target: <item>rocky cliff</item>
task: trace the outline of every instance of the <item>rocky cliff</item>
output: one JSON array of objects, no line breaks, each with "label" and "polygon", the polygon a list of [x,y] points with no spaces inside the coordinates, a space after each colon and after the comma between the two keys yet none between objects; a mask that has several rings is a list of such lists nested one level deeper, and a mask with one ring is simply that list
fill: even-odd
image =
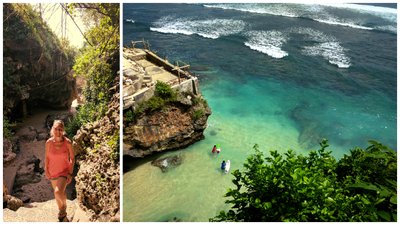
[{"label": "rocky cliff", "polygon": [[158,152],[184,148],[191,144],[204,138],[203,131],[206,129],[208,116],[211,115],[211,110],[199,90],[199,85],[197,77],[191,75],[189,71],[182,69],[190,65],[176,66],[147,49],[131,48],[124,48],[123,53],[124,75],[123,79],[124,123],[123,154],[126,156],[136,158],[143,157]]},{"label": "rocky cliff", "polygon": [[126,122],[127,117],[125,117],[124,126],[124,155],[128,155],[132,157],[143,157],[158,152],[169,150],[174,150],[186,147],[204,138],[203,132],[207,126],[207,120],[209,115],[211,115],[211,111],[207,103],[203,100],[201,96],[194,96],[189,94],[179,93],[178,100],[171,103],[158,110],[142,113],[135,118],[133,122]]},{"label": "rocky cliff", "polygon": [[[90,221],[119,221],[119,208],[120,192],[119,184],[120,180],[119,147],[119,93],[115,93],[109,105],[105,116],[96,122],[87,124],[80,128],[73,139],[73,147],[77,156],[76,161],[78,169],[76,177],[76,185],[77,199],[80,207],[86,211],[90,216]],[[118,88],[113,89],[118,91]]]},{"label": "rocky cliff", "polygon": [[55,108],[67,108],[73,100],[75,87],[75,81],[72,77],[71,72],[73,61],[73,52],[64,46],[41,19],[39,15],[27,4],[3,4],[3,57],[4,111],[6,115],[16,117],[27,113],[30,107],[41,105],[49,106]]}]

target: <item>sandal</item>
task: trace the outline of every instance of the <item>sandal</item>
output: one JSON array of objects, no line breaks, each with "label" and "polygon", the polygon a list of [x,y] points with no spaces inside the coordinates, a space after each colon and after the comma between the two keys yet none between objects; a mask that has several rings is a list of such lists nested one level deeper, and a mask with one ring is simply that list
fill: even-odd
[{"label": "sandal", "polygon": [[58,218],[59,222],[63,222],[67,215],[66,209],[61,209],[63,210],[60,210],[58,214]]}]

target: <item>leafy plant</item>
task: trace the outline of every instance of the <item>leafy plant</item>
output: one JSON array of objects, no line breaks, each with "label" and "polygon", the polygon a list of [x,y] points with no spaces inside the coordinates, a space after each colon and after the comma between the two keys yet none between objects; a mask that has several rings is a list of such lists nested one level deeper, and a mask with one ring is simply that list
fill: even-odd
[{"label": "leafy plant", "polygon": [[116,130],[113,135],[108,138],[107,144],[112,150],[112,152],[110,154],[110,159],[115,161],[119,160],[119,130]]},{"label": "leafy plant", "polygon": [[106,103],[104,102],[97,104],[96,104],[92,102],[87,102],[87,103],[79,107],[76,114],[72,120],[72,121],[67,124],[66,125],[65,131],[66,131],[68,137],[72,138],[77,132],[81,126],[87,123],[95,121],[103,117],[108,109]]},{"label": "leafy plant", "polygon": [[166,83],[161,81],[157,81],[155,87],[155,95],[167,101],[175,101],[177,96],[176,92],[167,84]]},{"label": "leafy plant", "polygon": [[6,119],[5,115],[3,118],[3,137],[6,138],[11,138],[13,136],[14,132],[12,131],[12,127],[15,125],[9,121],[7,117]]},{"label": "leafy plant", "polygon": [[[243,171],[235,170],[233,182],[235,189],[229,189],[225,196],[229,198],[225,202],[233,208],[226,212],[222,211],[214,218],[209,221],[301,221],[305,222],[310,221],[396,221],[397,205],[396,196],[396,178],[390,175],[396,167],[395,164],[396,154],[377,142],[373,142],[371,146],[364,150],[357,148],[352,151],[352,155],[346,156],[338,162],[326,149],[329,145],[325,139],[320,143],[321,147],[318,151],[311,151],[307,156],[297,155],[290,150],[282,155],[275,151],[270,152],[271,157],[264,157],[257,144],[254,147],[255,153],[246,160]],[[371,154],[374,155],[373,159],[378,161],[379,168],[372,165],[368,167],[362,165],[367,162],[371,163]],[[386,174],[383,179],[368,177],[377,174]],[[347,175],[343,170],[348,170]]]},{"label": "leafy plant", "polygon": [[193,113],[192,117],[195,121],[199,119],[205,115],[205,113],[203,109],[201,108],[196,110],[193,112]]}]

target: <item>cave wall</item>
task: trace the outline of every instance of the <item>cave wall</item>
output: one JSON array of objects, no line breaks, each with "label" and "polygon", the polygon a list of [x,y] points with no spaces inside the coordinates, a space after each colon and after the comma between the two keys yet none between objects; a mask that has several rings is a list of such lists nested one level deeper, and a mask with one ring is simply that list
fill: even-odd
[{"label": "cave wall", "polygon": [[50,29],[42,20],[38,13],[32,10],[30,4],[3,4],[3,60],[4,110],[5,114],[9,116],[19,114],[22,109],[21,104],[26,105],[29,107],[42,106],[54,108],[65,108],[69,107],[76,93],[76,84],[71,71],[74,57],[71,51],[66,50],[68,47],[63,47],[60,41]]}]

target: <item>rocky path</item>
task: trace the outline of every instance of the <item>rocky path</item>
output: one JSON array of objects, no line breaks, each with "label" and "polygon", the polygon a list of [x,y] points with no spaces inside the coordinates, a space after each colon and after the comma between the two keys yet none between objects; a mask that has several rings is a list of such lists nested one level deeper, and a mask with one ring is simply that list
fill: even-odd
[{"label": "rocky path", "polygon": [[[40,160],[39,167],[44,169],[45,148],[45,144],[47,137],[38,137],[42,134],[47,136],[48,132],[45,126],[45,122],[47,115],[65,113],[65,110],[59,111],[39,110],[18,125],[16,134],[19,138],[19,148],[20,150],[14,160],[4,165],[3,176],[3,180],[8,189],[10,194],[19,198],[27,203],[16,211],[13,211],[7,208],[3,210],[4,221],[32,222],[36,221],[51,222],[58,222],[57,215],[58,211],[50,181],[45,177],[44,173],[33,173],[33,164],[28,163],[33,157]],[[89,221],[88,217],[79,207],[76,200],[70,200],[74,198],[73,194],[74,184],[67,186],[68,209],[69,221]],[[12,193],[11,187],[21,186],[16,192]]]},{"label": "rocky path", "polygon": [[[55,200],[55,199],[40,203],[36,202],[27,204],[23,207],[19,208],[16,212],[9,209],[4,209],[3,214],[4,218],[4,222],[58,222],[58,211]],[[67,202],[67,218],[69,222],[90,222],[87,215],[78,205],[76,200],[73,201],[69,200]]]}]

